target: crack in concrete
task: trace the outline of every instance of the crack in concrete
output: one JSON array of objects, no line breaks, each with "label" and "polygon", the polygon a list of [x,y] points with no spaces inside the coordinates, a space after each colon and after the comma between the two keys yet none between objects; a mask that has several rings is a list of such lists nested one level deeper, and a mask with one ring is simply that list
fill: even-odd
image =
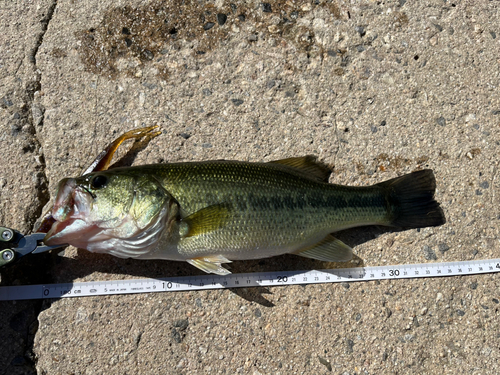
[{"label": "crack in concrete", "polygon": [[53,17],[57,4],[57,0],[54,0],[48,8],[45,16],[40,20],[41,26],[41,31],[38,36],[35,45],[30,54],[29,59],[33,64],[35,72],[35,80],[28,83],[27,88],[28,102],[30,110],[28,119],[36,145],[38,149],[40,158],[39,159],[41,176],[40,177],[40,186],[37,190],[37,197],[40,204],[35,211],[33,219],[32,217],[30,223],[32,226],[41,214],[44,207],[50,199],[50,195],[48,189],[48,178],[45,171],[46,165],[41,142],[37,133],[37,126],[42,127],[44,122],[44,108],[35,103],[35,93],[41,89],[41,71],[38,69],[36,57],[42,43],[49,24]]},{"label": "crack in concrete", "polygon": [[[46,172],[46,165],[41,141],[37,132],[37,127],[42,127],[44,122],[44,108],[35,102],[35,93],[41,90],[41,72],[37,66],[36,56],[42,44],[49,25],[53,17],[57,4],[57,0],[53,0],[48,8],[44,17],[40,20],[41,26],[41,31],[38,35],[34,48],[30,52],[28,59],[33,67],[35,75],[35,79],[27,83],[26,88],[28,115],[27,119],[30,127],[33,140],[39,156],[39,184],[37,188],[38,207],[33,212],[33,217],[29,218],[31,227],[41,214],[44,207],[50,199],[48,187],[48,178]],[[36,334],[38,330],[38,324],[29,333],[25,348],[25,357],[34,374],[37,374],[36,364],[37,360],[34,350],[34,342]],[[34,314],[37,320],[39,315],[43,308],[43,304],[38,301],[34,303]]]},{"label": "crack in concrete", "polygon": [[37,66],[36,59],[36,55],[42,43],[49,24],[52,19],[55,9],[57,5],[57,0],[54,0],[47,10],[47,13],[44,18],[40,21],[42,28],[42,30],[38,37],[35,47],[33,49],[31,57],[32,57],[35,68]]}]

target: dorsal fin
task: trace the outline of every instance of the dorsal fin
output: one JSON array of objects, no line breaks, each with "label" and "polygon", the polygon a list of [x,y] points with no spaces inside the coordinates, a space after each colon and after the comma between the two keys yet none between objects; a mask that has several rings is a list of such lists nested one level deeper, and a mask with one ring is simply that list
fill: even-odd
[{"label": "dorsal fin", "polygon": [[317,180],[327,182],[331,172],[330,168],[324,164],[318,161],[316,156],[311,155],[307,155],[302,157],[295,157],[277,160],[269,162],[270,163],[279,164],[287,166],[295,169],[299,171],[303,174],[310,178],[317,179]]}]

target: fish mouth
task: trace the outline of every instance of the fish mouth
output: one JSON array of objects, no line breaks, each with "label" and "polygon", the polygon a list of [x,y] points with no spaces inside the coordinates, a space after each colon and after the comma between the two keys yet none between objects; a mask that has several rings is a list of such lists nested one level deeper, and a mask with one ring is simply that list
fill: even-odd
[{"label": "fish mouth", "polygon": [[82,241],[78,239],[85,238],[99,230],[97,226],[88,222],[89,216],[92,208],[93,198],[92,194],[82,186],[77,185],[76,180],[72,178],[60,180],[55,201],[52,210],[52,217],[56,220],[44,238],[44,244],[49,245],[77,244]]},{"label": "fish mouth", "polygon": [[169,217],[168,213],[170,207],[166,205],[171,201],[165,199],[158,212],[151,216],[149,221],[140,226],[132,213],[122,211],[114,218],[104,218],[99,213],[98,201],[99,197],[95,197],[86,187],[78,184],[78,179],[64,179],[59,184],[51,215],[55,221],[44,238],[44,243],[50,246],[61,245],[70,245],[93,252],[106,253],[125,258],[131,257],[135,258],[145,256],[156,248],[158,241],[162,236],[166,227],[166,222]]}]

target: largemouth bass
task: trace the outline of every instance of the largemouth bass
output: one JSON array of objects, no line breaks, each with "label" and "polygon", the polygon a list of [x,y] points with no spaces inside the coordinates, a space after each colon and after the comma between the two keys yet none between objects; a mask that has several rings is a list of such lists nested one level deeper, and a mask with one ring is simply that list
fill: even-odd
[{"label": "largemouth bass", "polygon": [[255,163],[235,161],[213,161],[150,165],[120,168],[90,173],[80,177],[63,179],[59,184],[52,212],[55,222],[43,241],[48,245],[68,244],[91,251],[111,254],[122,258],[155,259],[186,261],[205,272],[223,275],[231,273],[221,265],[235,260],[258,259],[289,253],[330,262],[350,261],[353,249],[331,235],[332,232],[358,226],[373,225],[414,228],[442,225],[445,221],[443,211],[434,199],[436,184],[432,170],[421,170],[371,186],[361,187],[342,186],[327,183],[330,170],[311,156],[264,163]]}]

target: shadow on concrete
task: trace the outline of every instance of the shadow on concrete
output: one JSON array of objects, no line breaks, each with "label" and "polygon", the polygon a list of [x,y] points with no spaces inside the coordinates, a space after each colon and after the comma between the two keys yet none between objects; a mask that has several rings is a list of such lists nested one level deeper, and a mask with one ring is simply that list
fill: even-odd
[{"label": "shadow on concrete", "polygon": [[[45,301],[39,300],[26,300],[22,301],[0,301],[0,318],[2,325],[0,332],[0,342],[5,343],[2,347],[2,356],[0,356],[0,374],[36,374],[35,364],[36,360],[33,350],[33,344],[38,325],[37,317]],[[1,286],[53,283],[50,270],[51,254],[39,254],[39,256],[30,257],[1,269]]]},{"label": "shadow on concrete", "polygon": [[[19,285],[34,284],[66,283],[70,284],[76,279],[84,278],[94,273],[116,274],[118,279],[125,275],[135,278],[150,278],[157,279],[169,276],[175,277],[205,275],[203,272],[184,262],[178,262],[162,260],[145,260],[123,259],[104,254],[96,254],[79,248],[77,258],[67,258],[56,254],[62,250],[53,250],[51,254],[33,255],[22,259],[2,274],[2,280],[5,285],[15,283]],[[365,267],[362,259],[355,255],[352,261],[344,263],[335,263],[319,261],[294,255],[283,255],[275,257],[256,260],[238,261],[226,265],[233,274],[289,271],[301,271],[326,269],[335,275],[335,270],[345,268]],[[356,250],[356,246],[371,240],[387,232],[394,232],[395,228],[373,227],[355,228],[336,233],[335,236]],[[274,306],[264,295],[273,293],[270,288],[256,285],[249,285],[241,288],[227,288],[240,297],[266,307]],[[24,275],[21,281],[17,275]],[[401,228],[395,231],[405,230]]]}]

